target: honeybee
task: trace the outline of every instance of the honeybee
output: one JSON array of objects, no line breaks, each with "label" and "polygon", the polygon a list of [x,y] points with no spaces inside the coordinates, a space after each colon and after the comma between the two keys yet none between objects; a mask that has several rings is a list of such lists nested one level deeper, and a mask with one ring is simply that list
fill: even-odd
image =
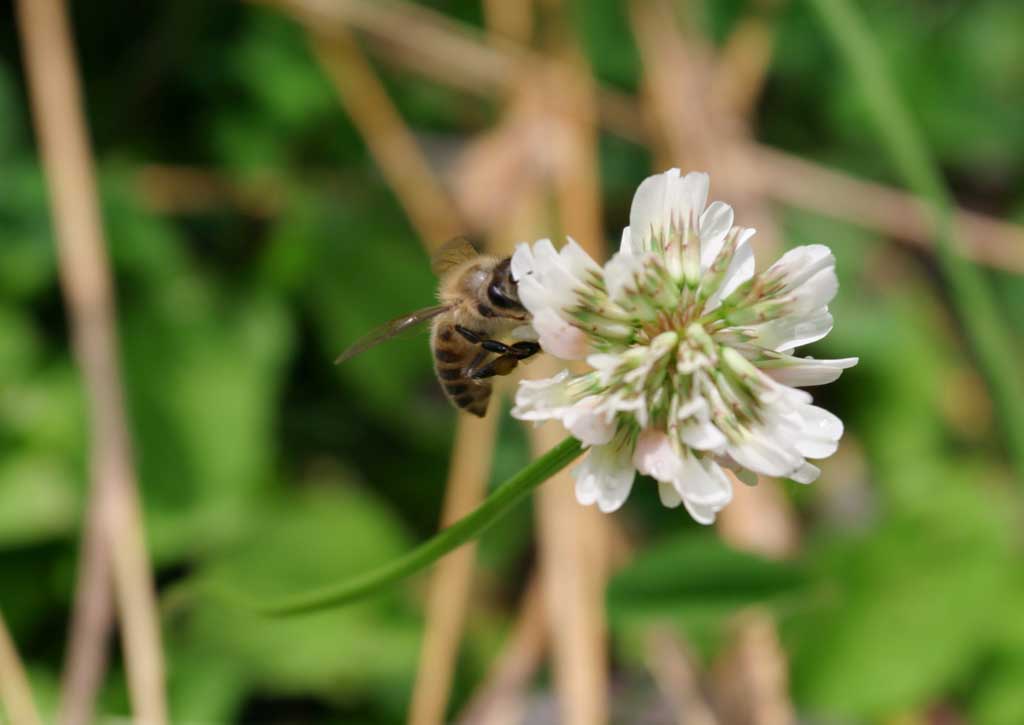
[{"label": "honeybee", "polygon": [[401,316],[379,327],[351,345],[335,360],[338,364],[413,327],[429,321],[431,325],[430,345],[433,353],[435,373],[448,399],[457,407],[479,417],[485,416],[492,391],[491,376],[510,374],[519,363],[541,351],[539,344],[528,339],[507,344],[498,339],[529,323],[530,315],[520,302],[516,285],[511,275],[511,259],[479,254],[467,239],[458,237],[442,245],[432,258],[432,269],[439,279],[438,296],[440,304]]}]

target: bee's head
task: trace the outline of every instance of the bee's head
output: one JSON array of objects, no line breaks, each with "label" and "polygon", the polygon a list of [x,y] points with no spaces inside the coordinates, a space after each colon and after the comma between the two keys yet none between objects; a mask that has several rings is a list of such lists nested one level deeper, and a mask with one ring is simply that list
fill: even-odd
[{"label": "bee's head", "polygon": [[520,319],[525,319],[529,315],[520,301],[516,284],[511,274],[511,258],[507,257],[498,262],[492,271],[486,289],[486,296],[489,304],[502,316]]}]

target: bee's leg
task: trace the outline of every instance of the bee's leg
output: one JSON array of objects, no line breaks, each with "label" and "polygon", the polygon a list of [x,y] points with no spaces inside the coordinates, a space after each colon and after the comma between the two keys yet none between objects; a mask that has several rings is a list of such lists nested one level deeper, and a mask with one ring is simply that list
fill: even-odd
[{"label": "bee's leg", "polygon": [[[480,343],[486,349],[501,353],[500,355],[482,367],[472,366],[468,372],[470,377],[474,379],[488,378],[497,375],[509,375],[517,366],[519,361],[531,357],[540,351],[540,345],[534,342],[519,342],[510,346],[496,341],[487,340]],[[490,347],[488,343],[494,343]]]}]

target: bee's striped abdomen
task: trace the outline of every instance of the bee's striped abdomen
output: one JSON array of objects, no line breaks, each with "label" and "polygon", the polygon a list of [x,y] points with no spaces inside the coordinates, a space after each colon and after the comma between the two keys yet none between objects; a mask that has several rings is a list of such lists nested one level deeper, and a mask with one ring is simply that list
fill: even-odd
[{"label": "bee's striped abdomen", "polygon": [[467,372],[481,352],[479,348],[468,341],[456,332],[450,320],[442,318],[437,321],[434,327],[431,346],[433,351],[435,372],[448,398],[458,407],[481,418],[486,412],[491,394],[492,387],[489,381],[474,380],[468,377]]}]

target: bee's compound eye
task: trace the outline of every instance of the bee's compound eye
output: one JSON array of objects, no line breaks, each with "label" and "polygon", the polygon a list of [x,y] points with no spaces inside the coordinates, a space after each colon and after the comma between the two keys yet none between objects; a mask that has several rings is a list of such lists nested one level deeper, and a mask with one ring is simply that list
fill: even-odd
[{"label": "bee's compound eye", "polygon": [[522,306],[516,298],[505,292],[499,282],[495,279],[488,287],[487,294],[490,301],[494,306],[504,309],[521,309]]}]

